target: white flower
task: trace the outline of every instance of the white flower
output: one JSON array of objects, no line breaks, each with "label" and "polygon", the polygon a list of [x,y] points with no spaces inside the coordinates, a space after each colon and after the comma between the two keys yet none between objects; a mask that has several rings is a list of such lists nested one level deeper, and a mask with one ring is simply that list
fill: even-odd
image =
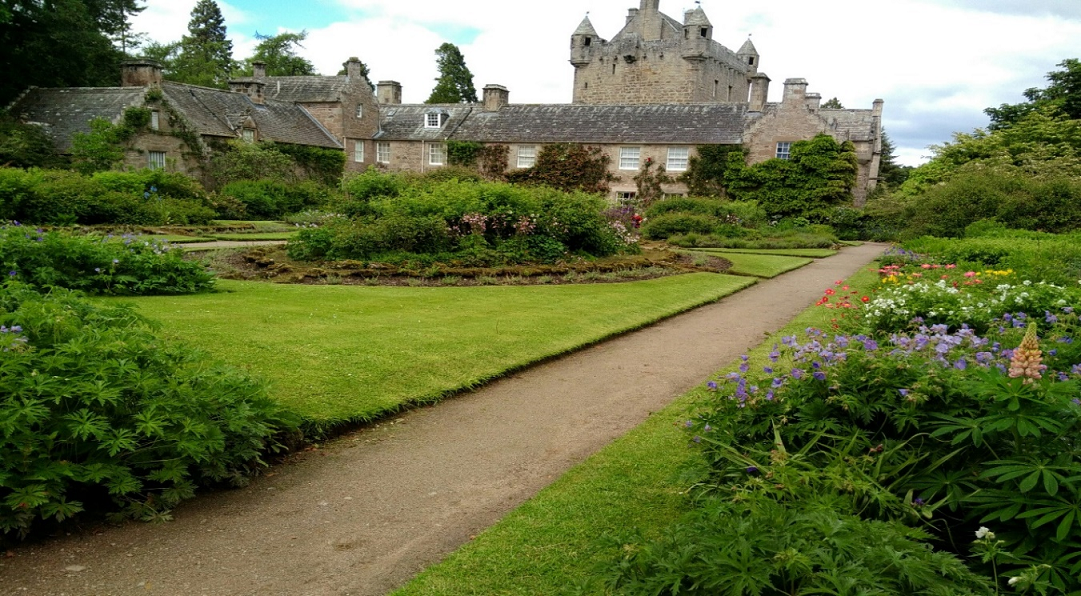
[{"label": "white flower", "polygon": [[985,538],[988,534],[992,534],[989,528],[981,526],[976,532],[976,538],[981,539]]},{"label": "white flower", "polygon": [[1014,586],[1018,583],[1020,582],[1021,578],[1018,576],[1013,576],[1015,577],[1011,577],[1008,581],[1008,585],[1010,586]]}]

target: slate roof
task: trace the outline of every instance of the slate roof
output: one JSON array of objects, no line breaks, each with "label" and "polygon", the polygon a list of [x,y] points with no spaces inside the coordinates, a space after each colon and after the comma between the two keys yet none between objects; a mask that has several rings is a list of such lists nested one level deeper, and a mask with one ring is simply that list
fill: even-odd
[{"label": "slate roof", "polygon": [[[467,118],[483,109],[479,104],[395,104],[393,105],[380,105],[380,130],[374,137],[379,140],[404,140],[441,141],[447,139]],[[446,119],[440,128],[425,128],[425,116],[433,111],[447,115]]]},{"label": "slate roof", "polygon": [[254,121],[262,140],[330,148],[341,148],[341,144],[324,128],[302,108],[292,103],[266,99],[264,104],[256,104],[245,94],[164,81],[162,88],[168,102],[189,121],[200,134],[236,138],[236,130],[249,116]]},{"label": "slate roof", "polygon": [[266,98],[289,102],[335,102],[340,100],[343,92],[349,82],[347,76],[293,76],[267,77],[259,79],[266,83],[264,94]]},{"label": "slate roof", "polygon": [[830,127],[849,140],[856,141],[870,141],[874,139],[873,128],[874,115],[872,110],[858,109],[834,110],[819,110],[819,116],[829,123]]},{"label": "slate roof", "polygon": [[588,16],[586,16],[572,35],[588,35],[598,37],[598,35],[593,26]]},{"label": "slate roof", "polygon": [[112,88],[31,88],[10,106],[11,115],[24,122],[40,124],[62,153],[70,149],[72,136],[77,132],[90,133],[90,121],[100,117],[115,123],[126,108],[132,106],[141,106],[144,102],[145,89],[140,87]]},{"label": "slate roof", "polygon": [[[699,144],[737,144],[741,142],[747,115],[747,104],[726,104],[652,105],[615,106],[609,105],[506,105],[496,112],[486,112],[481,105],[436,106],[416,105],[381,106],[383,125],[377,140],[443,140],[447,138],[466,141],[514,143],[543,143],[566,142],[605,144],[614,143]],[[451,110],[451,117],[442,129],[423,129],[423,114],[434,107]]]}]

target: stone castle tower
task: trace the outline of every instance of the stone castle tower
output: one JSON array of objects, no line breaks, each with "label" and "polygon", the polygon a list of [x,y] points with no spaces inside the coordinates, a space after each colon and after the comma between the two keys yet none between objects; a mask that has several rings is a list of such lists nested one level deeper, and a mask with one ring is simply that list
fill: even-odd
[{"label": "stone castle tower", "polygon": [[748,102],[753,77],[758,73],[759,55],[749,39],[736,53],[712,39],[713,28],[701,6],[686,12],[682,23],[660,12],[658,0],[641,0],[640,8],[630,9],[625,27],[609,42],[599,37],[587,16],[571,36],[571,63],[575,69],[572,103],[598,105],[672,104]]}]

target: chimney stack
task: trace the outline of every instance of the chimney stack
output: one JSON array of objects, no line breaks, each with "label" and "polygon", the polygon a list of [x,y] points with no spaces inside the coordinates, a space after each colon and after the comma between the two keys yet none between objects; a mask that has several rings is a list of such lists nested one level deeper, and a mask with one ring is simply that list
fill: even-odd
[{"label": "chimney stack", "polygon": [[402,88],[400,83],[396,81],[385,80],[377,82],[377,100],[380,105],[398,105],[402,103]]},{"label": "chimney stack", "polygon": [[490,84],[483,87],[483,97],[484,111],[489,112],[499,111],[501,108],[509,103],[509,92],[507,88],[500,85]]},{"label": "chimney stack", "polygon": [[819,110],[821,103],[821,94],[817,93],[808,93],[805,97],[805,102],[808,108],[809,108],[813,111]]},{"label": "chimney stack", "polygon": [[266,78],[266,63],[261,61],[256,61],[252,62],[253,72],[253,78]]},{"label": "chimney stack", "polygon": [[122,87],[137,87],[160,86],[163,80],[162,73],[162,66],[158,62],[150,60],[123,61],[121,68],[122,82]]},{"label": "chimney stack", "polygon": [[765,73],[757,73],[751,77],[750,105],[748,109],[752,112],[762,112],[767,102],[770,79]]},{"label": "chimney stack", "polygon": [[349,82],[355,84],[364,79],[361,67],[361,61],[356,57],[350,57],[344,65]]},{"label": "chimney stack", "polygon": [[790,78],[785,80],[784,85],[784,92],[782,102],[785,105],[803,105],[806,100],[806,91],[808,84],[805,78]]}]

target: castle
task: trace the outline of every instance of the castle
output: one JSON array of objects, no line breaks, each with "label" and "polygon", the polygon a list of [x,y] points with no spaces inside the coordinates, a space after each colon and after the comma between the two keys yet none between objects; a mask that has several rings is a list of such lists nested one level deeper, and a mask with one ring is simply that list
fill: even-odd
[{"label": "castle", "polygon": [[[573,98],[570,104],[511,104],[509,89],[496,84],[484,87],[483,100],[476,104],[402,104],[400,83],[380,80],[374,93],[360,76],[359,61],[347,61],[345,76],[269,77],[257,63],[253,77],[231,80],[229,92],[163,81],[160,67],[147,61],[125,65],[123,87],[103,89],[30,89],[9,107],[9,112],[25,121],[41,124],[63,151],[76,131],[89,131],[89,121],[96,116],[119,122],[125,107],[137,106],[168,114],[131,141],[126,165],[164,167],[199,175],[202,160],[216,141],[228,139],[265,140],[340,149],[347,153],[347,171],[362,171],[372,165],[394,171],[427,171],[448,164],[448,140],[507,146],[507,170],[533,167],[540,148],[549,143],[570,142],[598,147],[610,157],[613,198],[633,198],[636,188],[632,179],[647,158],[664,165],[673,176],[687,170],[690,159],[702,145],[742,145],[750,163],[788,156],[791,143],[824,133],[855,146],[859,166],[853,201],[860,206],[877,181],[881,152],[881,99],[869,109],[822,109],[820,94],[808,92],[806,79],[786,78],[781,103],[768,103],[769,77],[760,70],[760,56],[749,38],[735,53],[713,39],[713,27],[701,6],[686,12],[681,22],[660,12],[658,0],[641,0],[640,6],[629,10],[625,26],[610,41],[601,38],[587,17],[570,36],[570,62],[574,69]],[[201,148],[182,147],[171,132],[177,127],[196,134]],[[686,186],[676,183],[663,188],[670,195],[686,194]]]}]

